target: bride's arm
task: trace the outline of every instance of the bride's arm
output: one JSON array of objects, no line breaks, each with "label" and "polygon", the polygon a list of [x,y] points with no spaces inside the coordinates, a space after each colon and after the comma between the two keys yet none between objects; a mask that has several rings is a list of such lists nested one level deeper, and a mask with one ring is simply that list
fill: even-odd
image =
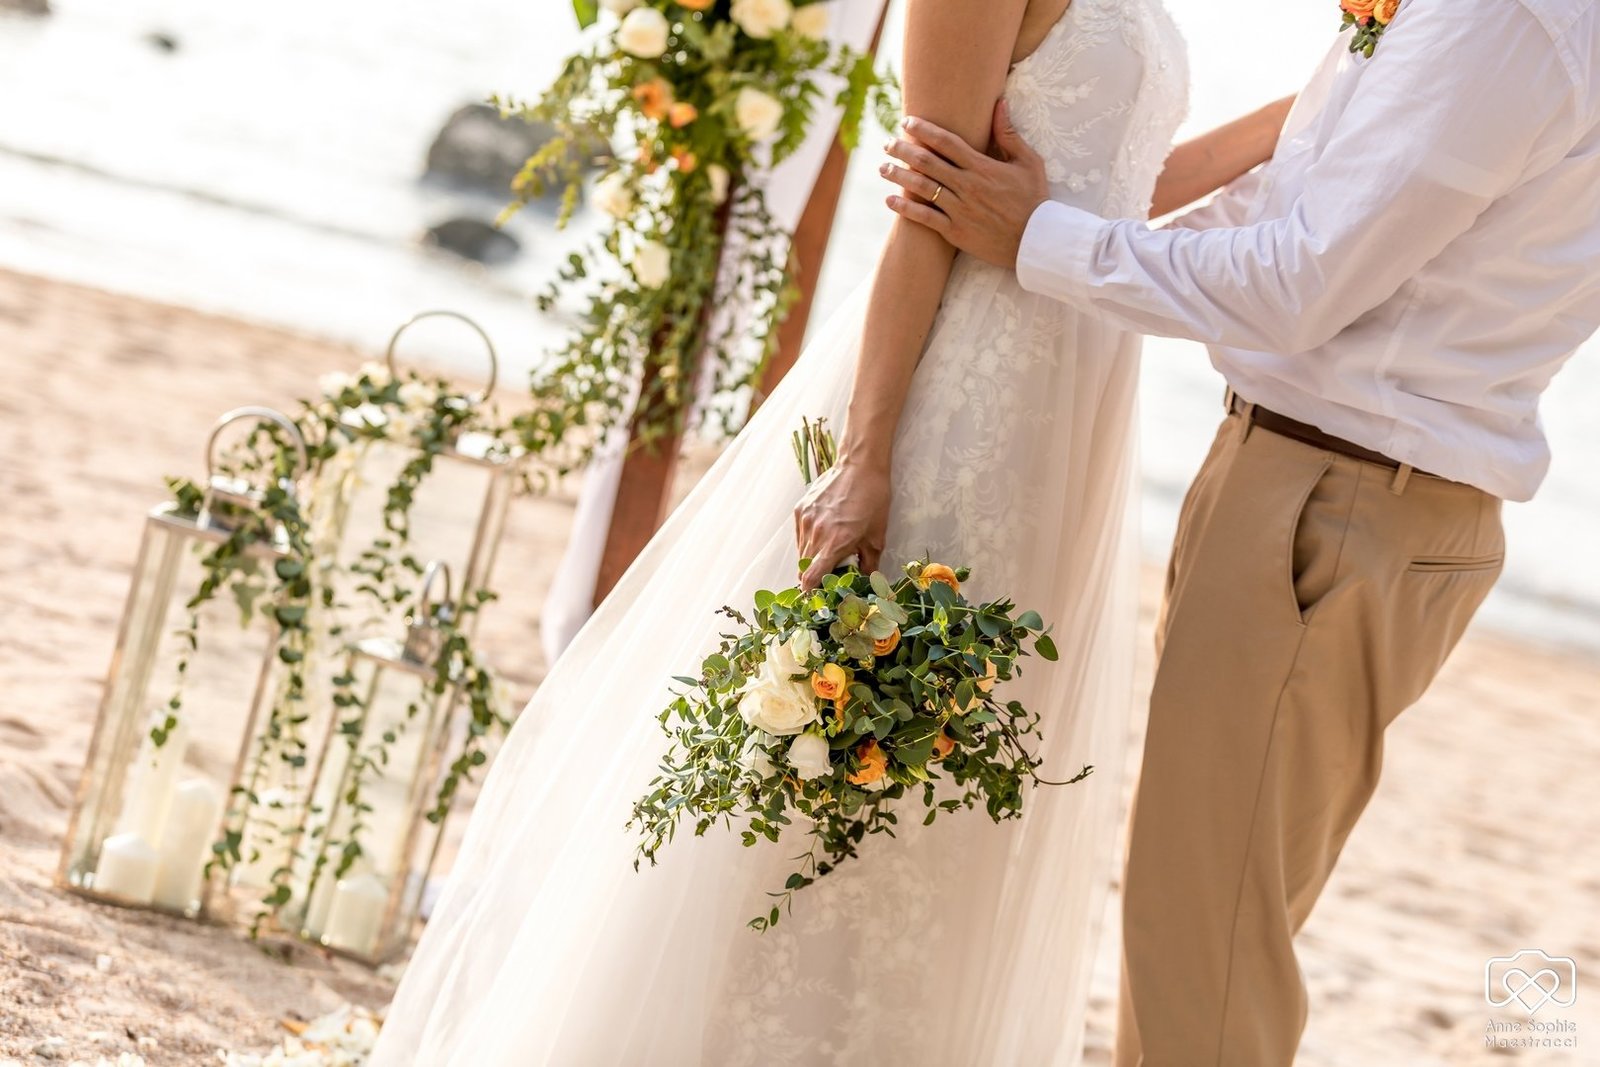
[{"label": "bride's arm", "polygon": [[1296,97],[1290,95],[1252,113],[1175,147],[1168,159],[1154,194],[1151,218],[1157,218],[1172,213],[1207,196],[1271,158],[1280,132]]},{"label": "bride's arm", "polygon": [[[814,558],[802,581],[809,589],[848,555],[859,555],[863,568],[875,567],[883,547],[888,513],[892,440],[916,365],[922,353],[953,264],[955,249],[938,234],[897,218],[880,259],[870,297],[857,368],[835,468],[816,482],[796,511],[796,534],[802,557]],[[927,116],[980,149],[989,141],[992,110],[1002,92],[1027,4],[1025,0],[909,0],[902,67],[906,113]]]}]

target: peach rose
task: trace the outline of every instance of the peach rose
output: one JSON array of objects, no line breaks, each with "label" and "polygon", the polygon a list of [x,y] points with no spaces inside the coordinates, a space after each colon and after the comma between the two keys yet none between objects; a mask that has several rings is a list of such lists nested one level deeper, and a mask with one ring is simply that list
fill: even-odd
[{"label": "peach rose", "polygon": [[1372,13],[1374,19],[1378,24],[1386,26],[1391,22],[1397,13],[1402,0],[1376,0]]},{"label": "peach rose", "polygon": [[698,117],[699,111],[693,104],[686,101],[680,101],[672,104],[668,113],[668,121],[672,127],[681,129],[694,121]]},{"label": "peach rose", "polygon": [[951,754],[957,746],[956,740],[943,730],[935,740],[931,759],[935,761],[943,760]]},{"label": "peach rose", "polygon": [[680,6],[693,11],[703,11],[708,9],[713,6],[716,0],[678,0]]},{"label": "peach rose", "polygon": [[887,773],[888,757],[875,739],[870,739],[856,748],[856,755],[860,766],[858,770],[848,776],[848,782],[857,785],[869,785],[883,779]]},{"label": "peach rose", "polygon": [[683,147],[673,148],[672,157],[678,169],[685,174],[690,174],[698,167],[698,161],[694,153]]},{"label": "peach rose", "polygon": [[834,711],[834,722],[838,733],[842,732],[848,724],[847,709],[851,698],[847,692],[834,699],[833,703]]},{"label": "peach rose", "polygon": [[827,663],[811,675],[812,690],[819,698],[834,702],[847,693],[848,675],[843,667],[834,663]]},{"label": "peach rose", "polygon": [[632,96],[640,110],[648,118],[658,121],[665,119],[674,103],[674,95],[671,85],[663,78],[657,77],[633,87]]},{"label": "peach rose", "polygon": [[891,654],[898,646],[902,637],[897,626],[889,635],[883,638],[874,640],[873,651],[875,656],[885,656]]},{"label": "peach rose", "polygon": [[923,589],[927,589],[934,582],[941,582],[959,594],[960,586],[954,570],[948,566],[942,564],[930,563],[924,566],[915,580],[918,586]]},{"label": "peach rose", "polygon": [[1372,17],[1378,0],[1341,0],[1341,8],[1346,12],[1354,17],[1358,23],[1364,23]]}]

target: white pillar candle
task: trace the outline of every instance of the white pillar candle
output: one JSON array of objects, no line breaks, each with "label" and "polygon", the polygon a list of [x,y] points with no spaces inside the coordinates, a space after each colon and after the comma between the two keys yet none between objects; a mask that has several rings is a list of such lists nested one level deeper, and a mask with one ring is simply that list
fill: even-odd
[{"label": "white pillar candle", "polygon": [[273,873],[287,865],[290,859],[293,830],[300,805],[294,793],[286,789],[272,788],[258,793],[259,801],[251,806],[241,847],[242,862],[234,868],[231,880],[233,885],[251,889],[263,889],[270,885]]},{"label": "white pillar candle", "polygon": [[118,831],[137,834],[148,843],[158,842],[169,815],[176,779],[185,757],[189,739],[188,726],[181,718],[161,746],[157,747],[147,732],[141,744],[124,797],[124,804]]},{"label": "white pillar candle", "polygon": [[189,779],[176,787],[170,809],[170,814],[161,839],[159,873],[154,894],[155,903],[174,910],[187,911],[199,899],[204,869],[221,812],[222,798],[215,786],[205,779]]},{"label": "white pillar candle", "polygon": [[137,904],[149,904],[153,898],[158,874],[159,857],[154,847],[137,833],[125,832],[108,837],[102,845],[92,885],[95,891]]},{"label": "white pillar candle", "polygon": [[340,880],[335,890],[322,939],[323,943],[343,950],[365,955],[374,951],[388,901],[389,891],[387,880],[376,874],[370,873]]}]

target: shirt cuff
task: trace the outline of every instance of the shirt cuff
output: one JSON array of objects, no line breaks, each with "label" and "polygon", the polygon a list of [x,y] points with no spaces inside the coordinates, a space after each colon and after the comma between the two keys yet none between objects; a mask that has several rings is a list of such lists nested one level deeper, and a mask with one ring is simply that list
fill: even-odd
[{"label": "shirt cuff", "polygon": [[1110,224],[1107,220],[1077,208],[1054,201],[1046,201],[1037,208],[1028,222],[1019,249],[1016,272],[1023,289],[1061,301],[1084,306],[1088,305],[1090,289],[1089,278],[1092,258]]}]

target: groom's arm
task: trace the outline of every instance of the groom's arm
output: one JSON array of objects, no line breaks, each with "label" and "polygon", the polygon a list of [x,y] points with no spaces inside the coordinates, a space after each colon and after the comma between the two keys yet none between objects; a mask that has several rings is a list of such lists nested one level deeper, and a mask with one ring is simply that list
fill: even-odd
[{"label": "groom's arm", "polygon": [[[1284,216],[1244,227],[1152,230],[1135,220],[1109,221],[1057,202],[1039,204],[1016,237],[992,232],[1004,212],[990,209],[982,218],[990,232],[969,234],[976,255],[1014,250],[1019,281],[1028,289],[1107,314],[1138,330],[1257,350],[1296,352],[1315,348],[1394,294],[1404,282],[1473,224],[1480,214],[1525,177],[1562,158],[1576,130],[1574,85],[1549,35],[1526,7],[1503,0],[1412,1],[1385,36],[1322,156],[1307,173],[1302,195]],[[968,203],[1005,184],[992,174],[949,206],[956,214],[979,206]],[[949,214],[931,219],[924,210],[924,222],[958,232],[963,222]]]}]

